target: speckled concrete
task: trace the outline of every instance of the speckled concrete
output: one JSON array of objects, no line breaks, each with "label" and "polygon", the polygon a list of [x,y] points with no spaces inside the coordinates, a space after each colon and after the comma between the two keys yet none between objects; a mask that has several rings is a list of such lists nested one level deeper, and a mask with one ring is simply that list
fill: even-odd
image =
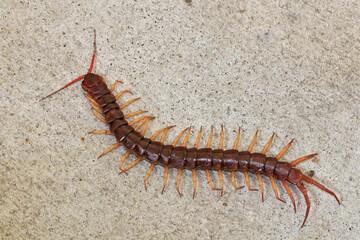
[{"label": "speckled concrete", "polygon": [[[359,120],[360,9],[359,1],[278,1],[274,3],[260,3],[256,1],[196,1],[190,6],[183,1],[71,1],[24,1],[2,0],[0,4],[0,77],[0,191],[0,238],[9,239],[247,239],[358,239],[360,235],[359,172],[360,143]],[[144,191],[143,180],[149,164],[143,161],[126,175],[118,175],[117,167],[124,150],[119,148],[100,159],[96,159],[106,148],[115,143],[114,137],[88,135],[88,131],[107,128],[93,116],[78,84],[44,101],[40,99],[88,70],[92,50],[93,28],[97,29],[98,45],[95,72],[104,76],[109,84],[121,79],[126,84],[117,87],[117,91],[127,88],[143,99],[127,108],[126,112],[142,109],[157,117],[149,126],[149,135],[165,125],[178,125],[168,134],[167,142],[171,141],[179,131],[189,126],[194,126],[189,143],[193,144],[198,128],[204,126],[203,147],[212,124],[216,130],[213,146],[218,144],[220,125],[225,124],[226,147],[231,148],[238,126],[242,128],[241,149],[246,149],[256,129],[261,130],[254,150],[259,151],[274,131],[277,137],[268,153],[274,155],[294,137],[295,142],[284,158],[288,162],[309,153],[320,153],[315,159],[302,163],[299,168],[334,191],[343,203],[339,206],[331,196],[306,183],[312,205],[305,228],[300,229],[306,209],[302,194],[292,186],[299,210],[295,215],[291,203],[283,187],[278,183],[279,192],[287,204],[275,200],[269,181],[264,176],[265,202],[261,202],[260,193],[243,189],[235,192],[231,185],[230,174],[225,173],[225,194],[221,198],[219,192],[210,191],[203,171],[198,173],[198,192],[194,200],[191,172],[184,171],[181,186],[183,197],[179,197],[175,188],[177,171],[171,170],[167,187],[162,196],[163,168],[156,167],[148,182],[148,190]],[[244,185],[244,178],[239,173],[237,180],[239,185]],[[259,187],[255,176],[251,176],[252,186]],[[124,95],[120,101],[130,100],[132,96]],[[213,174],[213,181],[218,185],[217,175]]]}]

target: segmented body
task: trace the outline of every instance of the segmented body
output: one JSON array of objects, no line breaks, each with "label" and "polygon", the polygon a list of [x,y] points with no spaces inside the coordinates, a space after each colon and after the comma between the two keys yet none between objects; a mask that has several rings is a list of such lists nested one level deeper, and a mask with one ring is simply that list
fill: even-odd
[{"label": "segmented body", "polygon": [[[250,183],[248,173],[256,174],[258,179],[261,192],[263,197],[264,193],[261,175],[265,175],[270,179],[275,195],[278,200],[283,201],[278,195],[277,189],[274,181],[274,177],[282,182],[293,203],[295,212],[296,207],[294,198],[287,183],[288,182],[296,185],[305,197],[307,208],[305,218],[302,225],[303,227],[309,213],[310,203],[306,190],[302,183],[303,180],[314,185],[335,197],[338,203],[340,203],[336,195],[324,186],[312,179],[306,176],[298,169],[293,167],[298,164],[317,155],[315,154],[307,155],[289,163],[285,162],[279,160],[291,145],[292,141],[275,157],[266,156],[266,152],[269,147],[274,136],[273,135],[260,153],[252,153],[252,149],[255,143],[257,131],[247,151],[237,151],[237,144],[239,140],[240,130],[232,149],[223,150],[223,130],[222,128],[220,143],[218,149],[211,149],[211,144],[213,129],[212,130],[206,148],[198,148],[201,131],[201,129],[193,148],[187,148],[186,145],[190,132],[189,128],[182,131],[172,144],[164,144],[164,140],[166,133],[172,126],[161,129],[154,134],[151,138],[144,137],[148,122],[153,118],[148,116],[138,118],[129,123],[126,119],[146,111],[141,111],[124,115],[122,109],[138,99],[134,99],[120,106],[116,101],[122,94],[130,91],[124,90],[114,97],[113,92],[116,82],[110,90],[101,76],[91,73],[93,67],[95,55],[95,48],[90,68],[87,74],[81,76],[57,91],[44,98],[46,98],[52,95],[74,83],[83,79],[82,86],[83,90],[87,92],[86,96],[93,107],[93,113],[102,121],[110,126],[110,131],[98,131],[93,133],[114,135],[118,143],[107,149],[100,157],[112,150],[122,145],[128,150],[121,160],[119,168],[122,173],[125,172],[144,159],[151,164],[144,181],[146,189],[146,182],[155,165],[162,165],[165,169],[164,188],[166,184],[169,168],[178,168],[177,189],[180,195],[179,187],[182,169],[188,169],[192,171],[194,184],[194,197],[196,189],[196,170],[201,170],[205,171],[211,189],[223,191],[223,179],[222,172],[227,171],[231,172],[232,183],[235,189],[240,189],[243,187],[237,187],[235,181],[235,172],[243,172],[247,186],[249,190],[257,190],[250,187]],[[209,170],[217,171],[221,184],[221,188],[214,188],[210,179]],[[122,170],[122,165],[131,152],[139,157],[126,168]],[[177,146],[179,139],[187,130],[187,134],[181,146]],[[162,132],[163,134],[161,140],[156,142],[155,138]],[[145,124],[141,132],[140,127]],[[136,127],[132,126],[137,123]]]}]

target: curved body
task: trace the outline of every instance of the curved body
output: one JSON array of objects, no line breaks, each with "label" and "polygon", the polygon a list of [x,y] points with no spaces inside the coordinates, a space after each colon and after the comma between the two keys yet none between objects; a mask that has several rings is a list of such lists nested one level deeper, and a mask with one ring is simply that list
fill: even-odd
[{"label": "curved body", "polygon": [[[310,208],[310,201],[307,194],[307,191],[303,184],[304,181],[314,185],[333,196],[340,205],[340,202],[336,195],[326,187],[311,178],[306,176],[298,169],[293,167],[298,164],[315,156],[316,154],[308,155],[295,160],[290,163],[279,161],[291,145],[292,141],[275,157],[270,157],[266,156],[266,152],[269,147],[274,136],[273,135],[260,153],[252,153],[252,149],[255,143],[257,131],[247,151],[238,151],[237,146],[240,135],[240,130],[232,149],[223,150],[223,128],[221,132],[220,143],[218,149],[214,149],[210,148],[211,144],[213,129],[212,130],[207,144],[205,148],[197,148],[201,133],[201,128],[193,148],[186,148],[186,143],[189,137],[190,129],[185,129],[174,141],[171,145],[164,144],[164,140],[166,133],[172,126],[158,130],[151,138],[144,137],[148,122],[153,118],[148,116],[138,118],[129,123],[126,119],[146,111],[139,111],[124,115],[122,109],[138,99],[134,99],[127,102],[120,106],[116,102],[119,96],[125,92],[132,93],[127,90],[122,91],[115,97],[112,93],[116,83],[109,89],[101,76],[96,74],[91,73],[93,68],[96,49],[96,42],[94,39],[94,51],[90,67],[88,73],[79,77],[46,97],[44,99],[77,82],[83,79],[82,86],[83,90],[87,92],[86,96],[89,100],[93,108],[92,111],[99,119],[110,126],[110,131],[99,131],[91,133],[114,135],[118,142],[106,150],[100,157],[112,150],[122,145],[129,151],[121,159],[119,167],[122,174],[145,158],[150,163],[150,167],[145,178],[144,183],[146,189],[146,182],[155,165],[162,165],[165,169],[163,192],[167,181],[168,173],[170,167],[178,169],[177,186],[178,194],[181,195],[179,188],[182,169],[188,169],[192,171],[194,184],[194,197],[196,189],[196,170],[200,170],[205,171],[208,182],[212,190],[221,190],[221,195],[223,192],[223,178],[222,171],[229,171],[231,174],[231,182],[236,190],[244,187],[237,187],[235,181],[235,171],[242,172],[245,178],[247,186],[250,191],[258,190],[251,188],[248,173],[256,174],[258,179],[263,201],[264,201],[264,192],[261,174],[269,177],[275,195],[278,200],[286,202],[279,197],[274,179],[275,178],[281,181],[294,206],[295,213],[296,211],[296,206],[294,198],[287,182],[295,184],[304,196],[307,207],[305,217],[302,226],[303,227],[308,216]],[[217,171],[221,184],[221,188],[214,188],[210,179],[209,170]],[[125,160],[131,153],[137,154],[138,158],[123,170],[121,167]],[[187,134],[181,146],[177,146],[177,143],[186,130]],[[162,131],[163,133],[160,141],[154,140]],[[144,120],[135,127],[132,126],[142,119]],[[140,131],[140,126],[146,123],[145,127]]]},{"label": "curved body", "polygon": [[85,77],[82,83],[82,87],[102,108],[105,118],[118,142],[122,142],[123,146],[130,150],[138,156],[144,157],[148,162],[176,168],[194,169],[203,170],[217,170],[232,171],[249,172],[255,174],[259,173],[268,176],[273,176],[280,180],[287,180],[292,183],[296,183],[293,177],[288,179],[289,174],[293,175],[297,175],[296,170],[294,170],[290,164],[286,162],[279,161],[274,157],[268,157],[264,154],[258,153],[251,153],[248,151],[239,151],[235,149],[224,150],[220,149],[202,148],[187,148],[183,146],[179,146],[165,145],[157,141],[151,141],[151,139],[143,137],[139,132],[135,131],[133,127],[128,125],[128,122],[124,119],[124,115],[119,106],[116,102],[115,97],[99,75],[88,73]]}]

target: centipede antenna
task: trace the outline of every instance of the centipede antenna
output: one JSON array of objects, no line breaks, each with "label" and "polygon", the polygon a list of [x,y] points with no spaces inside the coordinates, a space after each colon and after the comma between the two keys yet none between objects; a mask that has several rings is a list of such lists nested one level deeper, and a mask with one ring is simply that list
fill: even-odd
[{"label": "centipede antenna", "polygon": [[[81,80],[86,76],[84,75],[83,75],[79,77],[67,84],[61,88],[52,93],[41,99],[42,100],[43,100],[55,94],[64,89],[77,82]],[[96,31],[94,28],[94,49],[92,58],[91,63],[89,69],[87,73],[91,73],[93,68],[94,64],[96,49]]]},{"label": "centipede antenna", "polygon": [[52,93],[41,99],[42,100],[43,100],[55,94],[64,89],[77,82],[81,80],[86,76],[84,75],[82,75],[71,82],[67,84],[61,88]]},{"label": "centipede antenna", "polygon": [[94,28],[94,49],[92,58],[91,63],[89,69],[87,73],[91,73],[94,65],[96,50],[96,31]]}]

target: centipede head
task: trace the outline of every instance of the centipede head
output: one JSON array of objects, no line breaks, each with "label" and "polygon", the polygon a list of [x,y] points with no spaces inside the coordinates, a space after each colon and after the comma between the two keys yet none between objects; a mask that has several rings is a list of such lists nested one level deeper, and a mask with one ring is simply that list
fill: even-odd
[{"label": "centipede head", "polygon": [[[62,90],[79,81],[83,79],[88,81],[91,86],[90,82],[95,82],[94,78],[96,78],[96,76],[102,78],[98,75],[94,74],[91,73],[93,69],[95,57],[96,49],[96,31],[94,28],[94,49],[92,58],[90,66],[88,71],[86,75],[83,75],[79,77],[67,84],[61,88],[41,99],[43,100],[57,93]],[[84,86],[83,87],[84,89]]]}]

